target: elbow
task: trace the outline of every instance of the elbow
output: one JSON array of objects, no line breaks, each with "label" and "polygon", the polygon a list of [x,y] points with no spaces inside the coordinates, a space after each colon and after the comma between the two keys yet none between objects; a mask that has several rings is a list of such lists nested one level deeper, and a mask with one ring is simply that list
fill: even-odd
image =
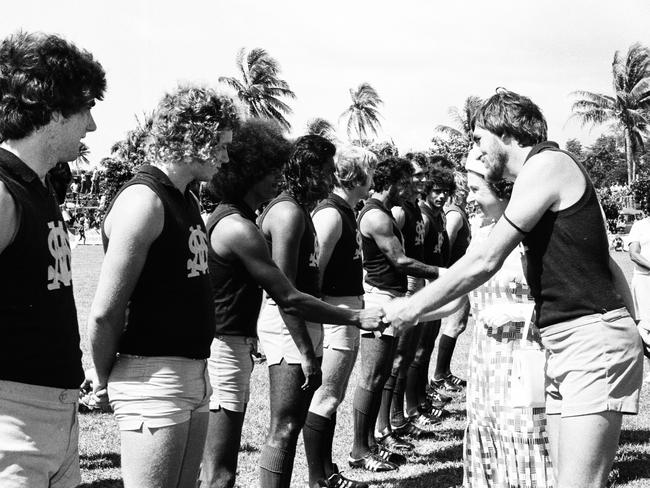
[{"label": "elbow", "polygon": [[296,315],[301,308],[302,298],[302,293],[296,290],[295,290],[274,299],[277,305],[284,312],[291,315]]}]

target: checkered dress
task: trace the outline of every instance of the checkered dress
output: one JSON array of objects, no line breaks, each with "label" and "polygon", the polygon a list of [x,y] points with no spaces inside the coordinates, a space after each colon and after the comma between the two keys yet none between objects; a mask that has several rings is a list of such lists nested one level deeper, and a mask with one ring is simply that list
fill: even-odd
[{"label": "checkered dress", "polygon": [[[512,353],[522,342],[523,321],[509,321],[493,328],[477,319],[474,329],[468,369],[467,404],[467,424],[464,440],[464,483],[466,487],[514,488],[525,487],[553,487],[553,474],[549,454],[545,408],[514,408],[507,406],[512,368]],[[527,286],[523,282],[520,259],[520,252],[516,249],[506,261],[502,269],[488,282],[470,294],[473,316],[478,317],[480,312],[492,307],[499,307],[498,311],[508,312],[508,307],[522,308],[520,304],[529,302]],[[539,332],[531,327],[526,341],[533,341],[539,344]]]}]

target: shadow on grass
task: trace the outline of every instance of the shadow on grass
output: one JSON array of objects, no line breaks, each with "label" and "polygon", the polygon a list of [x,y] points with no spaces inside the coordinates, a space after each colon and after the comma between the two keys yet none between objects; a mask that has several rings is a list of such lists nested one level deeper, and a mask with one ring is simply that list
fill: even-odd
[{"label": "shadow on grass", "polygon": [[390,477],[382,478],[381,484],[394,482],[401,488],[417,487],[438,488],[449,488],[462,486],[463,475],[463,471],[462,467],[445,467],[434,471],[431,471],[412,476],[408,479],[397,477]]},{"label": "shadow on grass", "polygon": [[83,483],[77,487],[79,488],[124,488],[123,481],[120,479],[104,479],[102,480],[97,480],[90,483]]},{"label": "shadow on grass", "polygon": [[80,465],[82,469],[91,470],[117,468],[121,468],[121,456],[117,453],[96,453],[98,454],[86,455],[82,454],[80,457]]},{"label": "shadow on grass", "polygon": [[252,444],[248,442],[245,442],[241,444],[240,448],[240,452],[246,452],[250,453],[259,452],[260,450],[260,446]]},{"label": "shadow on grass", "polygon": [[622,453],[615,460],[613,468],[618,471],[618,482],[622,483],[635,480],[650,479],[650,453],[647,452],[647,444],[650,439],[650,430],[639,429],[641,430],[622,430],[620,440],[620,447],[624,448]]}]

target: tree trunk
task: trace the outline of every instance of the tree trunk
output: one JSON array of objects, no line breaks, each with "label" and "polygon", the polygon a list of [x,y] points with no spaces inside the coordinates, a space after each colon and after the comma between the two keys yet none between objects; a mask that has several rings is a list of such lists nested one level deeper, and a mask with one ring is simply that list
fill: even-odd
[{"label": "tree trunk", "polygon": [[635,164],[632,144],[631,135],[629,129],[625,127],[624,132],[625,144],[626,160],[627,164],[628,186],[635,180]]}]

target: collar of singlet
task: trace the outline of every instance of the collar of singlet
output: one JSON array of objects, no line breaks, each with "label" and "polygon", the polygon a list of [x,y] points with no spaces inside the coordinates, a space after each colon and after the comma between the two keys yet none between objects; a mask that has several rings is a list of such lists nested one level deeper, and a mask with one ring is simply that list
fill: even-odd
[{"label": "collar of singlet", "polygon": [[38,179],[38,175],[18,157],[14,154],[0,147],[0,166],[4,167],[13,174],[19,177],[24,181],[28,183]]},{"label": "collar of singlet", "polygon": [[559,145],[555,142],[551,141],[546,141],[536,145],[532,147],[525,160],[524,165],[529,159],[543,151],[549,149],[559,149]]}]

